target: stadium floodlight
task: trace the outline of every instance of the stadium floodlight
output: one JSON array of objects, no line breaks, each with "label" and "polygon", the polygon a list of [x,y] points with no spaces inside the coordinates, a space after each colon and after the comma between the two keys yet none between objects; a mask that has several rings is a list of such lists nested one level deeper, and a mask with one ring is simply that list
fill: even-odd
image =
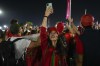
[{"label": "stadium floodlight", "polygon": [[8,28],[7,25],[2,26],[5,28]]},{"label": "stadium floodlight", "polygon": [[0,28],[1,29],[2,29],[1,25]]},{"label": "stadium floodlight", "polygon": [[0,9],[0,16],[3,12],[2,9],[1,11]]}]

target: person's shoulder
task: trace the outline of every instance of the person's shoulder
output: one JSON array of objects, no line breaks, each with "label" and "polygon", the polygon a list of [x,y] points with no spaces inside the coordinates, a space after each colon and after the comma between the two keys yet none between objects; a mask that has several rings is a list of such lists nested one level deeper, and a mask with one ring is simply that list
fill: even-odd
[{"label": "person's shoulder", "polygon": [[10,37],[10,41],[14,41],[14,40],[18,39],[18,41],[25,42],[29,41],[30,43],[31,40],[21,37]]},{"label": "person's shoulder", "polygon": [[21,37],[11,37],[11,41],[13,41],[17,39],[19,40],[15,41],[15,44],[22,44],[20,45],[25,44],[23,45],[27,44],[30,44],[31,42],[32,41]]},{"label": "person's shoulder", "polygon": [[10,37],[10,41],[12,41],[19,38],[23,38],[21,37]]}]

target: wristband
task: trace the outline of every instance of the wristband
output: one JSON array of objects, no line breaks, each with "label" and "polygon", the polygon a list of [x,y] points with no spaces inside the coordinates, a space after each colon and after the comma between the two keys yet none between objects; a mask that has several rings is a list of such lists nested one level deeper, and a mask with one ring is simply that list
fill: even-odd
[{"label": "wristband", "polygon": [[47,17],[49,16],[45,16],[43,17]]}]

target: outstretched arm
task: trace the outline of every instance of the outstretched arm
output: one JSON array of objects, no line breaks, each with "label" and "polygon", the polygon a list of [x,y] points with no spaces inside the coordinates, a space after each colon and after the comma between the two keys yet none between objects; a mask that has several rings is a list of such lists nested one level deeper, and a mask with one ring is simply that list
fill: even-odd
[{"label": "outstretched arm", "polygon": [[47,27],[47,19],[49,15],[53,13],[53,9],[50,7],[46,8],[46,10],[44,16],[42,23],[42,25],[43,27]]},{"label": "outstretched arm", "polygon": [[30,49],[40,46],[40,37],[38,37],[37,41],[31,41],[31,42],[28,48]]}]

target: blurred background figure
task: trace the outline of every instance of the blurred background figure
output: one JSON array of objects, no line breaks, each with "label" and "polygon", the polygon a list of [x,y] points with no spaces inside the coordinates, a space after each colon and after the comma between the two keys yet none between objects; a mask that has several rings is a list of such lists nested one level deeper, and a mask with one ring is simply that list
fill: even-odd
[{"label": "blurred background figure", "polygon": [[2,30],[0,28],[0,44],[4,39],[4,34]]},{"label": "blurred background figure", "polygon": [[100,52],[99,54],[100,48],[100,31],[96,29],[93,28],[94,18],[91,14],[85,14],[87,15],[83,15],[81,18],[81,21],[80,21],[84,29],[84,33],[83,31],[82,35],[80,35],[80,39],[82,43],[83,47],[83,59],[82,56],[80,57],[82,64],[82,66],[100,66],[99,59],[100,61]]}]

